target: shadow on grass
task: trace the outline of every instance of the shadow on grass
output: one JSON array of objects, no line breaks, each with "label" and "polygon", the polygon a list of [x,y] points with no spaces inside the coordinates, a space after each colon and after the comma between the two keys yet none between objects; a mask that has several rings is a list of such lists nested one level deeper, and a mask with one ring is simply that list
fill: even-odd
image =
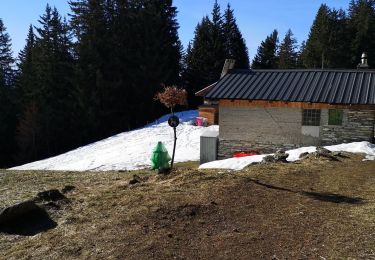
[{"label": "shadow on grass", "polygon": [[358,197],[351,197],[343,195],[333,193],[325,192],[313,192],[299,191],[295,191],[290,189],[272,185],[261,182],[258,180],[250,180],[253,182],[258,185],[271,189],[283,191],[292,193],[299,194],[309,197],[316,200],[334,203],[340,204],[338,203],[357,204],[362,204],[366,201],[362,198]]},{"label": "shadow on grass", "polygon": [[13,235],[32,236],[56,227],[57,223],[51,219],[47,212],[43,209],[37,206],[36,208],[21,215],[11,219],[5,222],[0,225],[0,233],[12,234]]},{"label": "shadow on grass", "polygon": [[259,180],[253,180],[254,183],[258,185],[263,186],[267,188],[278,190],[290,192],[294,193],[298,193],[298,192],[285,188],[272,185],[260,182]]},{"label": "shadow on grass", "polygon": [[302,194],[314,199],[317,200],[335,203],[339,203],[356,204],[362,204],[364,203],[364,199],[357,197],[351,197],[343,195],[333,193],[323,192],[325,193],[311,192],[301,192]]}]

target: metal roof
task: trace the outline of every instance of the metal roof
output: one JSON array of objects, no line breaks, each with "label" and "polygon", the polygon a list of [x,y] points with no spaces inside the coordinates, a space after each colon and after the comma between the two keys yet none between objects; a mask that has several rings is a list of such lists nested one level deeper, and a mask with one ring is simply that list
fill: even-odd
[{"label": "metal roof", "polygon": [[375,70],[233,70],[219,80],[216,84],[205,96],[205,98],[214,99],[231,99],[254,100],[287,101],[285,102],[307,102],[337,104],[375,104]]}]

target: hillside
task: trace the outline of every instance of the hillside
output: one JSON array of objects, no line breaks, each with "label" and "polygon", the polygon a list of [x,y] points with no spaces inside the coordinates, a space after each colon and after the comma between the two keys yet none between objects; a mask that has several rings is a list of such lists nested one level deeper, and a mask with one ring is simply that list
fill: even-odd
[{"label": "hillside", "polygon": [[[345,153],[338,162],[324,159],[310,159],[282,164],[254,165],[239,171],[198,170],[195,163],[183,164],[166,177],[149,171],[125,172],[63,172],[41,171],[0,171],[0,208],[31,197],[40,191],[53,188],[61,189],[66,185],[72,185],[76,188],[65,194],[68,200],[63,203],[53,202],[46,211],[57,226],[32,236],[0,233],[0,258],[10,259],[51,259],[55,258],[66,259],[199,259],[338,259],[342,258],[371,259],[375,257],[375,161],[362,161],[363,155]],[[133,185],[128,184],[134,173],[140,177],[140,182]]]},{"label": "hillside", "polygon": [[[162,141],[171,153],[173,146],[173,129],[166,123],[170,115],[166,115],[157,120],[155,123],[147,125],[143,128],[118,134],[114,136],[74,150],[58,156],[12,168],[15,170],[48,170],[71,171],[83,171],[94,170],[98,171],[117,170],[135,170],[150,167],[150,160],[153,149],[158,141]],[[202,127],[192,125],[191,122],[198,114],[197,110],[183,111],[175,114],[180,118],[181,123],[177,128],[177,144],[175,162],[195,161],[199,161],[199,147],[200,137],[203,132],[209,129],[214,129],[218,130],[218,126]]]}]

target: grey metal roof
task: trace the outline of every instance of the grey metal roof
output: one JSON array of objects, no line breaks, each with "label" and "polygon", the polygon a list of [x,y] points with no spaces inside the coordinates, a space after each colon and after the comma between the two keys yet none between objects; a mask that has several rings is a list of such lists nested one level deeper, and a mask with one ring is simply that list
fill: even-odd
[{"label": "grey metal roof", "polygon": [[265,100],[295,102],[308,102],[338,104],[375,104],[375,70],[235,70],[222,77],[217,83],[204,97],[211,99],[231,99],[254,100]]}]

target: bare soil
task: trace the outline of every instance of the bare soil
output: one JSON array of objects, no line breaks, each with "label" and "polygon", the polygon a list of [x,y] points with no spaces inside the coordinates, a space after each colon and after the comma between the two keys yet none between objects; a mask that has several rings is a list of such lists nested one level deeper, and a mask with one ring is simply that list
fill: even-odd
[{"label": "bare soil", "polygon": [[[31,236],[4,233],[0,233],[0,259],[233,259],[375,259],[375,161],[362,161],[363,156],[350,154],[347,158],[341,158],[339,162],[322,159],[308,159],[294,163],[283,164],[253,165],[242,171],[236,172],[222,170],[198,171],[196,163],[182,164],[169,175],[159,175],[149,171],[127,172],[30,172],[0,171],[0,208],[31,198],[38,192],[49,189],[61,189],[66,185],[72,185],[76,188],[64,195],[71,201],[47,209],[50,218],[57,223],[55,227]],[[133,185],[128,184],[136,173],[140,178],[140,182]]]}]

